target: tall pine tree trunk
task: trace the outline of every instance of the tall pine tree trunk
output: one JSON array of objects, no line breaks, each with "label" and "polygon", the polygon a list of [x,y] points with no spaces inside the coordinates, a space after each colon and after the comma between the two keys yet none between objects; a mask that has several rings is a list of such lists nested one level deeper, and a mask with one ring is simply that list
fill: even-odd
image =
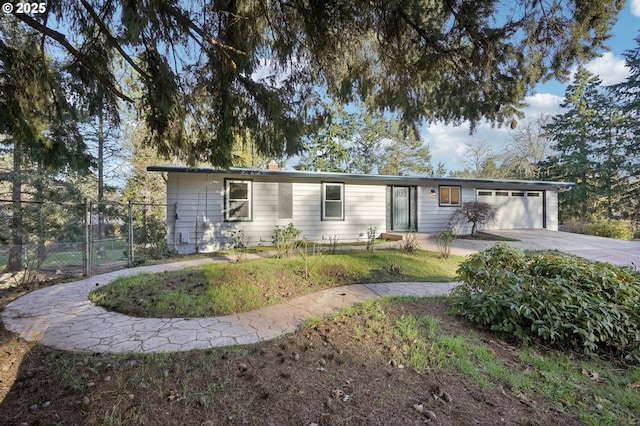
[{"label": "tall pine tree trunk", "polygon": [[45,172],[41,161],[37,166],[36,190],[35,199],[38,210],[37,243],[37,248],[38,268],[42,263],[46,255],[46,249],[45,245],[46,237],[44,222],[43,210],[45,205],[44,186]]},{"label": "tall pine tree trunk", "polygon": [[105,237],[104,197],[104,150],[105,140],[103,124],[103,115],[101,110],[98,114],[98,240],[98,258],[106,258],[106,253],[104,241]]},{"label": "tall pine tree trunk", "polygon": [[21,143],[18,139],[14,139],[13,162],[12,191],[12,208],[11,231],[11,243],[9,251],[9,257],[7,267],[7,272],[19,272],[22,268],[22,256],[23,222],[22,201],[21,197],[22,191],[22,150]]}]

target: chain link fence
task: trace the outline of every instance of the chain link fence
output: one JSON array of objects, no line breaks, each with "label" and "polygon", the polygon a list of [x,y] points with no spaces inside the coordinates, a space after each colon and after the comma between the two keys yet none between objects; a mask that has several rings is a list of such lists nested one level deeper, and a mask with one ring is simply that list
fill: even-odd
[{"label": "chain link fence", "polygon": [[60,280],[97,274],[133,266],[166,256],[166,205],[160,204],[101,202],[87,200],[83,203],[23,202],[18,204],[0,200],[0,287],[12,286],[39,280]]}]

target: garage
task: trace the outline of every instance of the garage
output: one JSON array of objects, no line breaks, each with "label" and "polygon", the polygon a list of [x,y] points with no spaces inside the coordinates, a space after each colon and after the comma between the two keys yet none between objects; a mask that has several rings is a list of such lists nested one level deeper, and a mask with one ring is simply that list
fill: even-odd
[{"label": "garage", "polygon": [[497,211],[497,217],[495,222],[484,226],[484,229],[520,229],[545,228],[545,223],[544,218],[545,214],[544,191],[501,190],[479,189],[477,192],[477,201],[485,202],[495,207]]}]

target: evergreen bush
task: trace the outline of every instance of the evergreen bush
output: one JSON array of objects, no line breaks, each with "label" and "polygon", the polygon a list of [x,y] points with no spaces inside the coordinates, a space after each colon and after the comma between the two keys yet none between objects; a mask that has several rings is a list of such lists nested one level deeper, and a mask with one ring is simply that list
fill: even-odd
[{"label": "evergreen bush", "polygon": [[454,312],[472,321],[489,326],[493,330],[508,333],[523,339],[539,338],[547,343],[572,348],[581,348],[586,352],[608,351],[630,360],[640,361],[640,272],[629,267],[617,266],[602,262],[592,262],[581,258],[554,254],[529,254],[503,244],[497,244],[493,247],[471,256],[459,266],[458,277],[464,283],[452,292]]}]

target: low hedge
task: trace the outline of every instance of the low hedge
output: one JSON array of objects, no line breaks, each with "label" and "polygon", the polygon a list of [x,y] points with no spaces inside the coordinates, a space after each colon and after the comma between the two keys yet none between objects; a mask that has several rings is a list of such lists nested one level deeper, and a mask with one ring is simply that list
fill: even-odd
[{"label": "low hedge", "polygon": [[564,230],[575,233],[591,235],[624,240],[631,240],[633,237],[633,232],[628,223],[622,220],[606,219],[599,219],[601,220],[589,221],[570,221],[562,226]]},{"label": "low hedge", "polygon": [[489,326],[496,331],[505,332],[526,340],[536,337],[550,344],[556,344],[574,348],[583,348],[585,352],[608,351],[628,360],[640,361],[640,271],[627,267],[617,266],[602,262],[592,262],[581,258],[554,254],[527,253],[504,244],[497,244],[491,248],[468,257],[460,266],[456,274],[463,284],[454,290],[452,308],[455,313],[475,322]]}]

